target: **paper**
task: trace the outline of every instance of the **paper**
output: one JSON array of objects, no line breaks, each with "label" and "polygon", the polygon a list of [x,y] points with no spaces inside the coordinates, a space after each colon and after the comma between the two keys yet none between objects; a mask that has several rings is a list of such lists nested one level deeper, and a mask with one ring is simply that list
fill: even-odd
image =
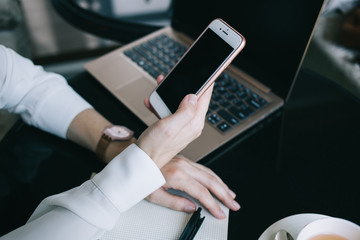
[{"label": "paper", "polygon": [[[190,218],[192,214],[177,211],[154,204],[146,200],[142,200],[141,202],[122,214],[113,230],[106,232],[99,240],[165,240],[178,239]],[[206,240],[227,239],[229,213],[229,209],[219,202],[222,209],[226,215],[226,219],[220,220],[214,217],[202,206],[198,202],[181,192],[177,191],[172,191],[172,192],[189,198],[195,202],[198,206],[202,207],[201,216],[205,216],[204,221],[194,239],[197,240]]]}]

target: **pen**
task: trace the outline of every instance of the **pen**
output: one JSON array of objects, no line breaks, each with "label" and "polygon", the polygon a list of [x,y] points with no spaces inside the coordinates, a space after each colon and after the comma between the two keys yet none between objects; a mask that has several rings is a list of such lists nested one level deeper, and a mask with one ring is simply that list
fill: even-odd
[{"label": "pen", "polygon": [[196,212],[192,215],[189,221],[185,227],[179,239],[180,240],[192,240],[195,236],[205,218],[206,217],[200,217],[201,208],[199,207]]}]

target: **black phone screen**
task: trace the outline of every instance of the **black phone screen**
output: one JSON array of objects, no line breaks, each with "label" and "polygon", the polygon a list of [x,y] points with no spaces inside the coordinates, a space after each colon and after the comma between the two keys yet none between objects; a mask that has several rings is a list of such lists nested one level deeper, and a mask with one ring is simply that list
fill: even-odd
[{"label": "black phone screen", "polygon": [[191,93],[196,94],[203,85],[216,71],[220,66],[229,56],[234,49],[227,43],[223,40],[215,33],[211,29],[207,29],[201,37],[192,47],[169,74],[161,85],[158,87],[157,92],[172,113],[173,113],[177,110],[180,103],[185,96]]}]

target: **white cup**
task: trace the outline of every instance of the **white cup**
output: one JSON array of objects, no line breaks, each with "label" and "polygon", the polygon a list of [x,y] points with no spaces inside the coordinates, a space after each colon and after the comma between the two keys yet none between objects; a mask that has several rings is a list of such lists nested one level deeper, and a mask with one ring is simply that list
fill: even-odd
[{"label": "white cup", "polygon": [[[360,226],[357,225],[347,220],[339,218],[330,217],[316,220],[306,225],[299,233],[296,240],[360,240]],[[321,235],[324,238],[320,238]]]}]

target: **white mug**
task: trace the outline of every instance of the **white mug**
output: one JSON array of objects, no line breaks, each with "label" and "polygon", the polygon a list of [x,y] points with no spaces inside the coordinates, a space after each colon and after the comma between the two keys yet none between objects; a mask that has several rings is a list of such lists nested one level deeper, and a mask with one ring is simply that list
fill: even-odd
[{"label": "white mug", "polygon": [[306,225],[299,233],[296,240],[360,240],[360,226],[356,225],[356,224],[344,219],[338,218],[330,217],[316,220]]}]

